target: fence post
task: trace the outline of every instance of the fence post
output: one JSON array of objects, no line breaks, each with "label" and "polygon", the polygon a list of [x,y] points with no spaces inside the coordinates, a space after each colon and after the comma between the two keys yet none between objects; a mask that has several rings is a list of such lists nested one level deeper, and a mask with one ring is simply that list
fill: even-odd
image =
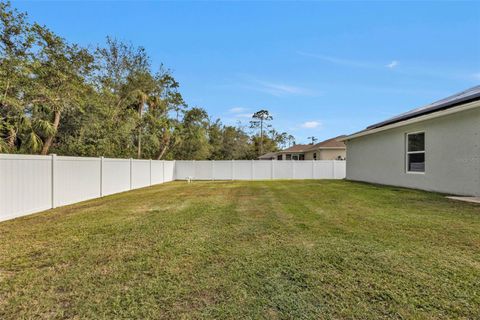
[{"label": "fence post", "polygon": [[215,164],[215,160],[212,160],[211,162],[212,166],[211,170],[212,174],[211,179],[212,181],[216,180],[214,178]]},{"label": "fence post", "polygon": [[274,180],[274,159],[272,159],[271,162],[271,180]]},{"label": "fence post", "polygon": [[163,160],[162,163],[162,183],[166,182],[165,181],[165,160]]},{"label": "fence post", "polygon": [[312,179],[315,179],[315,160],[312,160]]},{"label": "fence post", "polygon": [[333,175],[332,179],[335,179],[335,160],[332,160],[332,175]]},{"label": "fence post", "polygon": [[130,158],[130,190],[132,190],[133,186],[133,158]]},{"label": "fence post", "polygon": [[254,180],[254,160],[251,160],[251,180]]},{"label": "fence post", "polygon": [[56,201],[55,197],[56,189],[55,183],[56,177],[56,165],[57,155],[55,154],[51,154],[51,207],[54,208],[56,207],[55,201]]},{"label": "fence post", "polygon": [[151,187],[152,183],[152,159],[149,159],[150,176],[149,184]]},{"label": "fence post", "polygon": [[235,180],[235,170],[234,161],[232,158],[231,163],[231,180]]},{"label": "fence post", "polygon": [[103,197],[103,172],[104,162],[104,158],[102,155],[100,158],[100,197]]},{"label": "fence post", "polygon": [[172,173],[172,180],[177,180],[178,176],[177,178],[177,169],[176,160],[172,160],[173,164]]},{"label": "fence post", "polygon": [[194,180],[196,180],[196,173],[197,171],[196,164],[195,160],[192,160],[194,171],[194,176],[191,178]]},{"label": "fence post", "polygon": [[295,160],[291,160],[292,168],[292,179],[295,179]]}]

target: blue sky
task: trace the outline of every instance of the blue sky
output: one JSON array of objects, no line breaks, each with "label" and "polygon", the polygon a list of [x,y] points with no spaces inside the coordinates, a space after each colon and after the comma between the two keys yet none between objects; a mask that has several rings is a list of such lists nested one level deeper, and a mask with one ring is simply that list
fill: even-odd
[{"label": "blue sky", "polygon": [[480,83],[480,2],[163,2],[72,2],[14,1],[12,6],[29,13],[31,19],[46,25],[57,33],[71,41],[86,45],[103,44],[107,35],[145,47],[150,55],[155,69],[162,63],[173,70],[188,105],[204,107],[215,118],[220,117],[224,123],[235,124],[238,120],[247,125],[249,114],[260,109],[268,109],[274,116],[273,124],[279,131],[287,131],[297,137],[297,142],[307,142],[307,137],[314,136],[323,139],[360,130],[373,123],[444,97]]}]

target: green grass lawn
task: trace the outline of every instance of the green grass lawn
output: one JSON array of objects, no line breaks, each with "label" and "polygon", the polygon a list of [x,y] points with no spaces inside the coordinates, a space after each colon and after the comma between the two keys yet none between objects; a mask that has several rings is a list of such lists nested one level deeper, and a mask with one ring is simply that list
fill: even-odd
[{"label": "green grass lawn", "polygon": [[342,181],[311,181],[217,182],[175,182],[85,202],[10,221],[0,223],[0,319],[37,318],[158,318],[305,319],[358,318],[415,318],[419,319],[462,318],[480,318],[480,206],[448,200],[440,194]]}]

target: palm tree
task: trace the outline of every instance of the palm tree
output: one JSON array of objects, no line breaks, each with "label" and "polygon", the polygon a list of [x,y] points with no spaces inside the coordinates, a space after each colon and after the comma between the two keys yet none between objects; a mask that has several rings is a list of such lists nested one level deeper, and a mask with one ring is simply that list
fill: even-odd
[{"label": "palm tree", "polygon": [[267,110],[263,110],[263,109],[256,112],[252,115],[252,119],[254,119],[250,121],[250,128],[259,128],[260,130],[260,155],[263,154],[263,144],[264,126],[264,122],[269,121],[271,121],[273,118],[269,113]]}]

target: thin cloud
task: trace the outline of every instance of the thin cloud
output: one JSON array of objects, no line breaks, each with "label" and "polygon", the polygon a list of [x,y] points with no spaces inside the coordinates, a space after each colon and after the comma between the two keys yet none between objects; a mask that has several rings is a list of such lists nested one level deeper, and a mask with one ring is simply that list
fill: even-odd
[{"label": "thin cloud", "polygon": [[297,86],[290,85],[286,84],[263,81],[256,80],[255,82],[259,85],[258,90],[275,96],[294,95],[311,96],[316,93],[309,89]]},{"label": "thin cloud", "polygon": [[251,113],[238,113],[240,114],[235,114],[235,117],[240,118],[251,118],[253,114]]},{"label": "thin cloud", "polygon": [[294,85],[278,82],[267,81],[248,75],[239,75],[246,81],[251,83],[247,85],[243,85],[243,87],[248,89],[266,93],[278,97],[290,95],[305,96],[317,96],[321,93],[304,87]]},{"label": "thin cloud", "polygon": [[233,119],[244,118],[251,118],[253,113],[249,113],[248,110],[249,110],[248,108],[240,107],[234,107],[230,109],[229,108],[227,115],[228,113],[229,117],[233,117]]},{"label": "thin cloud", "polygon": [[235,113],[233,114],[241,113],[247,111],[247,109],[242,107],[235,107],[230,109],[229,108],[229,113]]},{"label": "thin cloud", "polygon": [[[360,68],[377,69],[381,68],[381,63],[368,62],[364,61],[357,60],[347,59],[319,54],[314,54],[300,51],[296,52],[300,55],[314,58],[330,63],[338,65]],[[384,66],[391,69],[392,69],[398,66],[399,62],[396,60],[392,60],[394,61]]]},{"label": "thin cloud", "polygon": [[321,124],[320,122],[316,121],[308,121],[304,122],[301,126],[303,128],[305,128],[310,129],[319,127]]},{"label": "thin cloud", "polygon": [[386,65],[386,67],[392,69],[398,66],[399,62],[395,60],[392,61],[392,62]]},{"label": "thin cloud", "polygon": [[300,55],[309,57],[316,58],[323,61],[335,64],[360,68],[371,68],[376,66],[373,64],[362,61],[346,59],[330,56],[319,54],[314,54],[300,51],[296,52]]},{"label": "thin cloud", "polygon": [[301,51],[295,52],[300,55],[317,59],[329,63],[347,67],[360,68],[372,70],[381,70],[386,68],[395,69],[397,73],[411,76],[434,77],[439,78],[461,80],[470,79],[480,80],[480,73],[472,74],[459,69],[435,66],[427,67],[420,65],[408,64],[402,63],[402,68],[397,68],[400,64],[399,60],[394,60],[390,63],[386,65],[382,63],[347,59],[319,54],[310,53]]}]

